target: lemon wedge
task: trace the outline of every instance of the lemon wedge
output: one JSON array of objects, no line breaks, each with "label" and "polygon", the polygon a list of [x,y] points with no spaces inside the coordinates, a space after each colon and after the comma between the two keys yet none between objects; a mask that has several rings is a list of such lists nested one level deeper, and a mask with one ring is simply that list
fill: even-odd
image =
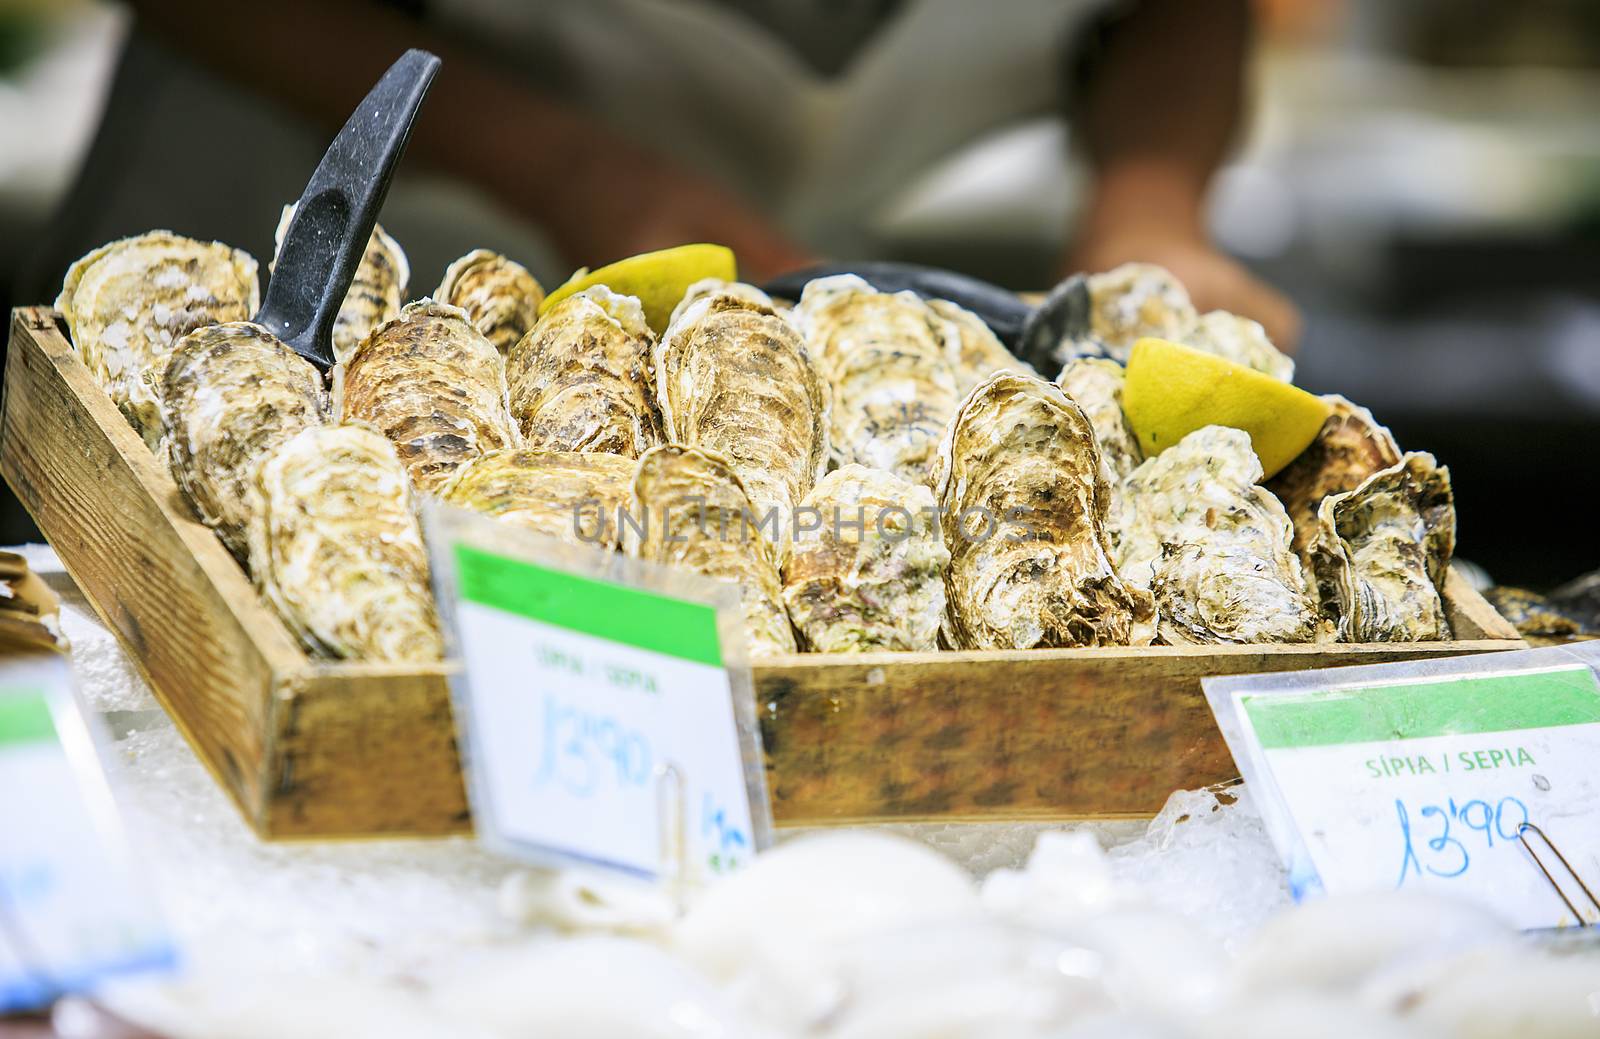
[{"label": "lemon wedge", "polygon": [[549,293],[537,310],[541,316],[563,299],[592,286],[603,285],[620,294],[634,296],[641,301],[647,322],[658,336],[664,331],[672,311],[692,284],[708,277],[732,281],[738,277],[733,251],[720,245],[702,243],[685,245],[626,258],[592,271],[582,267],[566,282]]},{"label": "lemon wedge", "polygon": [[1264,471],[1263,480],[1272,477],[1309,446],[1330,413],[1330,405],[1317,396],[1245,366],[1189,347],[1152,337],[1136,341],[1127,364],[1122,408],[1147,458],[1175,444],[1187,434],[1210,424],[1237,428],[1249,434]]}]

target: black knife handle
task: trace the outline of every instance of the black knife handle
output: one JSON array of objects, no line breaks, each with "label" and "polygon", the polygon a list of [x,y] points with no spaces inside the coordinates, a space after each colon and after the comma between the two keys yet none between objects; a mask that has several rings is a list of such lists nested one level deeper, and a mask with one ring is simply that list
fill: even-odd
[{"label": "black knife handle", "polygon": [[263,305],[255,320],[324,371],[333,365],[332,338],[333,324],[368,242],[398,162],[408,140],[419,106],[441,62],[434,54],[413,49],[396,61],[359,105],[329,147],[304,190],[280,247]]}]

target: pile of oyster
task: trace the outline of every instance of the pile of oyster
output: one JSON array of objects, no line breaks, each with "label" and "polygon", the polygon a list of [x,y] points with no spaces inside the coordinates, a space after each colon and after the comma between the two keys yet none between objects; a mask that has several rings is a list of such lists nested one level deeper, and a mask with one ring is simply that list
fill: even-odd
[{"label": "pile of oyster", "polygon": [[813,280],[798,301],[773,300],[752,285],[707,280],[691,287],[658,336],[637,299],[596,285],[539,312],[543,288],[516,262],[480,249],[453,263],[431,297],[408,303],[410,270],[398,243],[376,229],[338,320],[331,382],[249,317],[258,305],[256,261],[237,249],[156,232],[106,245],[72,267],[58,303],[84,363],[171,472],[184,499],[236,557],[309,652],[334,659],[434,660],[442,651],[415,502],[425,494],[591,549],[596,546],[738,583],[752,653],[1445,639],[1450,635],[1439,590],[1455,540],[1449,474],[1427,454],[1404,453],[1366,411],[1340,399],[1311,448],[1267,485],[1246,433],[1218,426],[1204,428],[1146,460],[1120,406],[1126,350],[1142,335],[1171,338],[1289,380],[1294,368],[1254,322],[1225,313],[1196,314],[1182,286],[1163,269],[1137,264],[1078,280],[1086,317],[1080,334],[1063,341],[1053,382],[1013,357],[979,317],[950,302],[879,291],[850,274]]}]

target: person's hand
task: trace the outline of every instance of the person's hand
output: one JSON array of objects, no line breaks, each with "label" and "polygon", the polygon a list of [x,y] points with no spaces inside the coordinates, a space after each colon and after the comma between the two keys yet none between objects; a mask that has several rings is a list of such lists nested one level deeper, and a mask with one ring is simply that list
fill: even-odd
[{"label": "person's hand", "polygon": [[1168,269],[1184,285],[1197,309],[1201,312],[1217,309],[1226,310],[1261,322],[1273,344],[1288,354],[1295,352],[1302,329],[1302,319],[1296,304],[1208,242],[1190,235],[1131,228],[1120,234],[1114,229],[1085,237],[1070,254],[1064,268],[1065,273],[1105,271],[1126,262],[1149,262]]}]

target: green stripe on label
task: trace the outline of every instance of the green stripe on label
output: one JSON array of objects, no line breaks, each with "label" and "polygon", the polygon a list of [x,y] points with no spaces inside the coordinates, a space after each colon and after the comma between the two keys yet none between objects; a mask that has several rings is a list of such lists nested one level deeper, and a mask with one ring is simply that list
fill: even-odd
[{"label": "green stripe on label", "polygon": [[30,688],[12,689],[0,688],[0,746],[53,741],[55,737],[55,730],[47,699],[42,691]]},{"label": "green stripe on label", "polygon": [[1552,727],[1600,722],[1600,686],[1590,668],[1578,666],[1557,671],[1501,674],[1380,687],[1339,688],[1291,696],[1244,696],[1242,700],[1263,749],[1334,745]]},{"label": "green stripe on label", "polygon": [[463,599],[606,640],[718,667],[723,666],[714,607],[575,575],[494,554],[463,545],[455,545],[460,594]]}]

